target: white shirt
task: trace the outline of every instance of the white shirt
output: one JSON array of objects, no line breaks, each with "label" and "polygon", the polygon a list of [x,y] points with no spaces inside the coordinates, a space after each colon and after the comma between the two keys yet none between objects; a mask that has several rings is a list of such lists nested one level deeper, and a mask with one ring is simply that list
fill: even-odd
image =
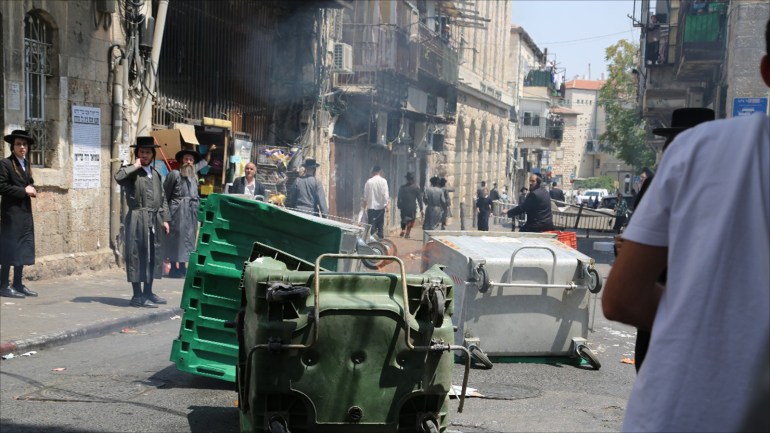
[{"label": "white shirt", "polygon": [[24,171],[26,172],[26,166],[27,164],[25,160],[17,157],[16,155],[16,158],[23,170]]},{"label": "white shirt", "polygon": [[146,172],[148,177],[151,178],[153,173],[152,166],[148,165],[149,166],[142,166],[142,167],[145,171]]},{"label": "white shirt", "polygon": [[366,209],[373,209],[377,210],[384,209],[389,202],[389,191],[387,181],[379,175],[372,176],[365,184],[364,191],[364,197]]},{"label": "white shirt", "polygon": [[739,431],[749,404],[758,369],[767,359],[770,342],[770,159],[770,118],[762,114],[702,124],[679,135],[666,151],[659,169],[622,237],[644,245],[668,246],[668,270],[667,285],[656,313],[649,350],[629,398],[623,431]]}]

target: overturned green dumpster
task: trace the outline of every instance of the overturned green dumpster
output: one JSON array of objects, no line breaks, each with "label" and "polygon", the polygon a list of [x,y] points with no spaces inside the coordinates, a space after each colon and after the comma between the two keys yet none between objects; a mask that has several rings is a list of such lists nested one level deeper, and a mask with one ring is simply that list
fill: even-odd
[{"label": "overturned green dumpster", "polygon": [[[179,336],[173,343],[170,359],[179,370],[233,382],[235,381],[235,367],[238,355],[238,344],[234,329],[224,326],[233,321],[241,305],[240,283],[245,261],[249,260],[255,241],[292,256],[312,262],[322,253],[355,253],[357,239],[363,236],[363,228],[284,209],[270,204],[232,195],[211,194],[201,206],[198,214],[201,224],[196,249],[190,256],[181,303],[183,313]],[[331,270],[344,269],[354,261],[329,259],[322,263],[323,268]]]},{"label": "overturned green dumpster", "polygon": [[[249,432],[444,432],[448,424],[447,416],[453,358],[450,350],[466,350],[461,346],[453,346],[453,328],[450,315],[453,309],[452,280],[436,266],[419,275],[405,275],[402,261],[391,256],[401,267],[400,274],[337,272],[325,270],[319,265],[323,258],[343,258],[339,254],[321,255],[314,265],[255,244],[254,260],[246,264],[243,279],[243,308],[235,322],[240,343],[237,388],[242,432]],[[467,364],[462,395],[467,384]]]}]

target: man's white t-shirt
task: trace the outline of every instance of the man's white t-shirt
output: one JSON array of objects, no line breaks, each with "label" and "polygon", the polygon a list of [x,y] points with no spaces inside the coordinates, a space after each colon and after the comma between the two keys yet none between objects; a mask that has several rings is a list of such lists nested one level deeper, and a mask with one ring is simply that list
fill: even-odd
[{"label": "man's white t-shirt", "polygon": [[656,175],[623,235],[624,239],[647,245],[668,247],[668,269],[667,284],[656,314],[649,349],[630,396],[623,426],[623,431],[738,431],[749,405],[758,368],[767,361],[770,335],[770,119],[763,114],[705,123],[680,134],[667,150]]},{"label": "man's white t-shirt", "polygon": [[366,209],[373,209],[377,210],[384,209],[389,202],[389,191],[387,181],[379,175],[374,175],[365,183],[364,192],[364,198],[366,206]]}]

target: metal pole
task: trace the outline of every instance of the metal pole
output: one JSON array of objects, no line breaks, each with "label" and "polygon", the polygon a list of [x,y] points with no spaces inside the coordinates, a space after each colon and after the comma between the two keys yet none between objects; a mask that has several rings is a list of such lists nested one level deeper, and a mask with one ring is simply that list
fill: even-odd
[{"label": "metal pole", "polygon": [[464,201],[461,201],[460,204],[459,208],[460,212],[460,229],[464,231],[465,229],[466,231],[465,224],[465,205]]},{"label": "metal pole", "polygon": [[[139,122],[137,136],[149,136],[152,129],[152,106],[155,95],[151,93],[155,90],[156,75],[158,68],[161,47],[162,43],[169,0],[160,0],[158,4],[157,17],[155,23],[155,30],[153,36],[153,43],[149,68],[147,72],[147,85],[140,109]],[[152,10],[149,0],[146,8],[148,11]]]}]

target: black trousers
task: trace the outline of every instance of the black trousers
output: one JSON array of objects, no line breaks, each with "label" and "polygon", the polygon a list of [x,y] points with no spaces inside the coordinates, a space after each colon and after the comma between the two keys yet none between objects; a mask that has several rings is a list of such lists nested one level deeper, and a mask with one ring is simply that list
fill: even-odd
[{"label": "black trousers", "polygon": [[384,234],[383,231],[384,227],[384,223],[385,209],[367,209],[367,216],[368,222],[371,226],[371,230],[372,234],[376,234],[380,238],[384,238]]},{"label": "black trousers", "polygon": [[[9,285],[10,269],[12,265],[0,265],[0,287],[5,287]],[[13,287],[22,287],[22,281],[23,265],[18,266],[13,266],[14,270]]]}]

